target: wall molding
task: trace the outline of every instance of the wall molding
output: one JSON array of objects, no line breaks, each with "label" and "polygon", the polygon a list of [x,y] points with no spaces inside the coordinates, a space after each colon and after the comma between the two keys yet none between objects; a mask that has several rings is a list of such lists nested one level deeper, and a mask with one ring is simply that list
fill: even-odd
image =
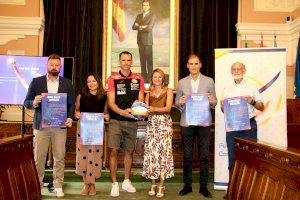
[{"label": "wall molding", "polygon": [[39,36],[40,32],[44,31],[44,18],[38,17],[16,17],[4,16],[0,16],[0,45],[3,45],[9,42],[9,41],[21,39],[28,35],[35,36]]},{"label": "wall molding", "polygon": [[261,40],[261,34],[263,34],[263,37],[264,41],[270,40],[274,41],[274,33],[276,33],[277,39],[277,41],[287,41],[285,42],[292,41],[298,39],[300,31],[300,17],[289,23],[283,24],[277,24],[255,23],[237,23],[236,25],[236,29],[238,33],[238,37],[242,37],[243,40],[245,35],[247,36],[247,40]]}]

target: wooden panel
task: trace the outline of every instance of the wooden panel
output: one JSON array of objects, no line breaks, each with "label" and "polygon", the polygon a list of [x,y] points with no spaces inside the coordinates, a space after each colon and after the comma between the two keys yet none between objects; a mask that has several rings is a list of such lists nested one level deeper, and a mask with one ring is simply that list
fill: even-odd
[{"label": "wooden panel", "polygon": [[33,148],[32,135],[23,136],[16,136],[0,140],[0,172],[1,176],[0,181],[0,199],[5,199],[20,200],[26,199],[30,200],[41,199],[41,193],[40,186],[37,174],[33,157]]},{"label": "wooden panel", "polygon": [[265,200],[274,199],[299,199],[300,195],[300,151],[295,149],[278,147],[271,146],[264,143],[258,143],[243,139],[237,137],[236,141],[235,152],[235,162],[230,181],[228,191],[228,199],[267,199]]}]

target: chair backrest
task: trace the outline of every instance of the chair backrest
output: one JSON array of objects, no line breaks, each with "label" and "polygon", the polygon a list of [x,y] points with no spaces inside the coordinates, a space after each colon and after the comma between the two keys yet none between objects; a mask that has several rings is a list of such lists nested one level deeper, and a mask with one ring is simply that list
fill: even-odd
[{"label": "chair backrest", "polygon": [[170,114],[173,122],[180,122],[181,115],[181,111],[177,106],[173,104],[171,110]]}]

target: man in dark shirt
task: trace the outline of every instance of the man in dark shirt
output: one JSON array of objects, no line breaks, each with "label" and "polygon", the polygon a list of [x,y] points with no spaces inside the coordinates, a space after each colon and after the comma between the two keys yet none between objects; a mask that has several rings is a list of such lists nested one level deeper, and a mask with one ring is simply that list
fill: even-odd
[{"label": "man in dark shirt", "polygon": [[109,113],[111,118],[109,128],[108,145],[111,150],[109,161],[109,164],[112,182],[112,187],[110,195],[115,197],[119,195],[119,186],[117,180],[117,162],[118,152],[120,147],[124,149],[125,155],[124,161],[125,175],[122,188],[128,192],[132,193],[136,192],[136,190],[131,183],[130,178],[133,150],[134,151],[137,132],[137,123],[132,114],[131,107],[136,100],[143,102],[144,100],[144,79],[139,75],[132,73],[130,69],[132,62],[132,53],[124,51],[119,54],[120,71],[116,74],[109,77],[107,81],[107,93],[109,109]]}]

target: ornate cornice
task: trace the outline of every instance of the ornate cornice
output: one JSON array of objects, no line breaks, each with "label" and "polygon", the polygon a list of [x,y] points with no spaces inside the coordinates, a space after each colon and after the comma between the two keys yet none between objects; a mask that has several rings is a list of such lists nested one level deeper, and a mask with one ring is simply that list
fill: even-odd
[{"label": "ornate cornice", "polygon": [[296,39],[299,37],[300,27],[300,18],[296,19],[290,23],[282,24],[276,24],[254,23],[237,23],[236,25],[236,29],[238,33],[238,35],[243,37],[246,35],[248,40],[259,40],[259,42],[261,38],[261,34],[263,34],[264,40],[273,40],[274,38],[274,32],[278,36],[278,40],[285,41],[291,41]]},{"label": "ornate cornice", "polygon": [[25,38],[25,36],[30,35],[38,36],[41,31],[44,30],[44,18],[38,17],[16,17],[4,16],[0,16],[0,45],[3,45],[7,43],[12,40],[16,40],[21,38]]}]

